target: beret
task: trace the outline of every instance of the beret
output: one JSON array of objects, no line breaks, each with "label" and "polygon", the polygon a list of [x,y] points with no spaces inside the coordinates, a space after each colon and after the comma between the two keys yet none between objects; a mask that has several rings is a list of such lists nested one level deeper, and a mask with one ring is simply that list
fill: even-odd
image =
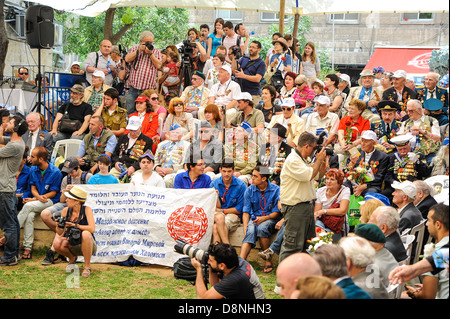
[{"label": "beret", "polygon": [[356,235],[364,238],[370,241],[378,243],[385,243],[386,241],[386,237],[382,231],[378,226],[374,224],[367,223],[365,224],[360,224],[356,226],[355,233]]}]

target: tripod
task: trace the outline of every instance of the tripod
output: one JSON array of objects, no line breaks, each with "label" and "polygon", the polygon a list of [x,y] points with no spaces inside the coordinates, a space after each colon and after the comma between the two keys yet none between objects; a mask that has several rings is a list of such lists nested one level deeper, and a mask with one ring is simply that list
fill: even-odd
[{"label": "tripod", "polygon": [[[183,89],[191,85],[192,77],[190,70],[191,66],[190,65],[190,59],[189,55],[185,54],[183,54],[182,66],[179,75],[180,73],[180,78],[183,79]],[[181,95],[181,86],[182,84],[180,80],[178,91]]]},{"label": "tripod", "polygon": [[36,111],[41,114],[41,106],[45,107],[44,108],[52,117],[53,119],[53,114],[49,108],[45,106],[43,102],[42,101],[42,94],[41,96],[42,90],[42,86],[41,88],[42,83],[41,64],[41,48],[38,48],[38,73],[36,77],[37,86],[38,90],[38,100],[31,110],[29,111],[31,112]]}]

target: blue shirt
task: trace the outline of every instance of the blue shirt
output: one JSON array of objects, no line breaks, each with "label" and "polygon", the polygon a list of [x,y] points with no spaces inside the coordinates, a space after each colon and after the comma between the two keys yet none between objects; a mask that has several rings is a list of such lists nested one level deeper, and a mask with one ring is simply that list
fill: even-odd
[{"label": "blue shirt", "polygon": [[49,163],[48,168],[42,173],[38,166],[32,166],[30,170],[30,185],[36,187],[40,195],[43,195],[52,191],[56,191],[56,196],[51,199],[53,203],[59,202],[61,193],[60,192],[61,182],[63,177],[61,171],[54,165]]},{"label": "blue shirt", "polygon": [[267,187],[263,194],[255,185],[250,185],[246,190],[244,194],[244,201],[243,212],[256,216],[264,216],[270,214],[274,212],[280,212],[278,208],[278,204],[280,193],[280,187],[277,185],[269,182]]},{"label": "blue shirt", "polygon": [[28,198],[33,195],[31,195],[31,190],[29,180],[30,182],[30,176],[31,168],[26,165],[25,164],[22,170],[17,179],[17,183],[16,194],[21,194],[22,192],[22,198]]},{"label": "blue shirt", "polygon": [[243,208],[244,200],[244,194],[247,187],[245,183],[241,180],[233,176],[232,181],[227,190],[224,184],[222,177],[218,178],[211,182],[210,186],[218,190],[219,194],[219,199],[221,203],[221,208],[224,209],[230,208],[234,208],[241,213]]},{"label": "blue shirt", "polygon": [[[292,66],[292,63],[291,56],[288,54],[285,55],[285,60],[281,63],[283,63],[285,67],[290,66]],[[270,63],[274,62],[276,58],[277,60],[278,58],[278,64],[274,66],[277,67],[279,63],[280,65],[280,57],[282,53],[276,53],[271,56]],[[277,70],[274,75],[279,76],[281,75],[281,71],[279,70]]]},{"label": "blue shirt", "polygon": [[185,172],[177,174],[174,180],[174,184],[173,188],[178,189],[191,189],[206,188],[210,188],[211,180],[211,179],[207,174],[203,174],[198,177],[193,184],[189,176],[189,171],[185,171]]},{"label": "blue shirt", "polygon": [[97,173],[90,178],[86,184],[117,184],[119,183],[118,179],[114,176],[110,174],[106,175],[102,175],[98,173]]},{"label": "blue shirt", "polygon": [[[105,148],[104,153],[109,152],[112,154],[114,153],[117,143],[117,139],[115,135],[113,135],[107,140],[107,144]],[[77,156],[79,157],[83,157],[86,153],[85,149],[85,145],[84,138],[79,148]],[[102,135],[104,131],[104,129],[101,134],[97,139],[93,134],[92,138],[94,148],[95,150],[98,143],[98,142]]]}]

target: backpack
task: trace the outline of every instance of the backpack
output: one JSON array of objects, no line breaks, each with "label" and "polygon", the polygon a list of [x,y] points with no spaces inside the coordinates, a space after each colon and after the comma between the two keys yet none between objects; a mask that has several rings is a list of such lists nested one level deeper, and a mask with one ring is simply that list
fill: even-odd
[{"label": "backpack", "polygon": [[[195,284],[197,273],[196,269],[192,266],[191,259],[190,257],[181,257],[181,258],[177,260],[174,264],[173,268],[174,276],[177,279],[182,279],[190,282],[193,284]],[[204,273],[204,277],[207,281],[208,279],[208,266],[202,265],[202,266]]]},{"label": "backpack", "polygon": [[[240,45],[241,40],[241,36],[239,35],[238,34],[236,42],[236,46],[240,47],[238,48],[242,47]],[[223,45],[223,42],[226,36],[225,34],[222,38],[221,44]]]}]

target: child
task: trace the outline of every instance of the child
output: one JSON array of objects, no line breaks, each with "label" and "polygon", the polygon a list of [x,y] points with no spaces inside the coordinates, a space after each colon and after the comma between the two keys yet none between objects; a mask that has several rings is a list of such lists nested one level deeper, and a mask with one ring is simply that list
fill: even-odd
[{"label": "child", "polygon": [[169,90],[168,86],[172,86],[178,84],[179,80],[178,73],[178,66],[177,68],[178,57],[177,53],[174,52],[170,50],[167,50],[166,55],[167,53],[166,60],[167,64],[165,68],[164,69],[164,73],[169,73],[163,84],[162,88],[165,94],[167,95]]},{"label": "child", "polygon": [[98,156],[97,160],[99,171],[100,172],[96,174],[91,177],[87,183],[88,184],[115,184],[119,183],[118,179],[114,176],[110,174],[109,173],[109,168],[111,164],[111,159],[109,155],[106,154],[102,154]]},{"label": "child", "polygon": [[165,188],[165,183],[162,177],[157,173],[153,173],[154,162],[154,158],[151,152],[152,151],[148,151],[139,157],[139,161],[140,169],[133,175],[131,179],[131,183],[138,185],[148,185]]}]

